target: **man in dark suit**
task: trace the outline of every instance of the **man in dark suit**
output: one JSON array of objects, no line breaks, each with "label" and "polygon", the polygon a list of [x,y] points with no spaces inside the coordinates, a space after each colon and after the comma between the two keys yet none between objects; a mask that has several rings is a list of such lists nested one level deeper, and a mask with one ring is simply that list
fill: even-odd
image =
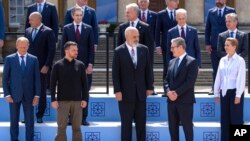
[{"label": "man in dark suit", "polygon": [[157,54],[162,55],[163,59],[163,66],[164,64],[163,71],[163,79],[165,79],[167,69],[168,65],[166,59],[166,54],[167,40],[167,36],[168,30],[177,25],[177,23],[175,19],[175,10],[178,6],[179,2],[179,0],[165,0],[167,7],[167,8],[159,12],[157,16],[156,31],[155,32],[156,38],[155,36],[156,42],[156,50]]},{"label": "man in dark suit", "polygon": [[11,141],[18,141],[19,131],[19,123],[20,106],[22,105],[24,112],[24,116],[26,121],[25,128],[25,141],[33,141],[34,133],[34,107],[38,104],[40,93],[40,85],[39,66],[37,58],[31,54],[27,53],[29,46],[29,42],[27,38],[23,37],[19,37],[16,42],[17,53],[12,54],[6,57],[4,66],[2,83],[3,83],[4,96],[6,100],[9,104],[10,110],[10,129]]},{"label": "man in dark suit", "polygon": [[42,23],[46,26],[50,28],[54,31],[55,37],[56,42],[57,42],[58,32],[58,16],[56,8],[54,4],[50,3],[45,0],[35,0],[36,2],[28,7],[27,12],[26,24],[25,28],[27,28],[31,26],[29,22],[29,18],[30,14],[36,11],[40,13],[41,13],[42,17]]},{"label": "man in dark suit", "polygon": [[[75,7],[71,10],[74,21],[72,23],[65,26],[64,27],[62,39],[62,45],[63,45],[68,41],[73,41],[77,43],[78,45],[78,55],[77,59],[81,61],[85,64],[86,68],[86,72],[88,81],[88,91],[90,90],[92,81],[92,76],[94,61],[94,37],[92,27],[82,22],[82,18],[84,17],[83,14],[82,8],[77,6],[78,7]],[[83,112],[82,125],[89,125],[89,124],[86,120],[86,119],[88,115],[88,107],[84,108],[83,107]],[[66,56],[65,55],[63,46],[61,52],[62,57]]]},{"label": "man in dark suit", "polygon": [[184,9],[180,9],[176,10],[176,16],[177,26],[174,27],[169,30],[168,33],[167,43],[166,54],[167,64],[172,58],[173,60],[173,55],[171,51],[171,40],[178,37],[182,37],[185,41],[186,45],[186,49],[185,49],[188,55],[196,59],[199,66],[201,67],[201,59],[199,43],[198,38],[197,29],[193,27],[186,24],[187,18],[187,11]]},{"label": "man in dark suit", "polygon": [[[84,23],[89,25],[93,27],[92,28],[94,36],[94,42],[95,50],[97,49],[99,36],[98,35],[98,29],[96,17],[95,9],[92,9],[94,8],[88,6],[87,3],[88,5],[88,0],[76,0],[76,6],[78,6],[82,8],[83,10],[83,17],[82,22],[84,22]],[[64,25],[65,25],[69,24],[73,22],[73,20],[71,12],[74,7],[73,7],[69,9],[68,9],[65,16],[64,21]]]},{"label": "man in dark suit", "polygon": [[145,141],[146,135],[146,100],[147,96],[153,93],[153,74],[149,56],[149,52],[146,46],[139,44],[139,31],[134,27],[128,27],[125,31],[125,35],[126,41],[121,45],[115,49],[114,53],[112,71],[114,90],[115,95],[119,105],[119,109],[121,120],[121,141],[132,141],[132,121],[134,120],[136,127],[136,131],[137,141]]},{"label": "man in dark suit", "polygon": [[193,134],[193,122],[192,124],[193,116],[193,104],[195,103],[194,88],[195,83],[198,73],[198,64],[195,58],[188,55],[185,50],[186,49],[185,40],[180,37],[171,40],[171,50],[175,58],[170,61],[168,69],[166,78],[164,82],[164,88],[166,92],[167,97],[168,109],[168,120],[170,136],[172,141],[179,141],[179,123],[182,123],[186,141],[194,141]]},{"label": "man in dark suit", "polygon": [[38,107],[38,111],[36,114],[37,119],[37,123],[43,123],[43,118],[47,103],[46,100],[46,95],[47,77],[48,71],[51,66],[53,62],[54,56],[55,55],[56,41],[55,36],[53,30],[46,26],[42,23],[42,15],[38,12],[34,12],[30,14],[29,18],[29,22],[31,26],[25,30],[25,37],[29,39],[30,45],[28,52],[38,58],[39,64],[41,83],[41,94],[39,103]]},{"label": "man in dark suit", "polygon": [[[212,73],[213,78],[213,82],[214,82],[218,67],[220,58],[218,55],[217,50],[217,42],[219,33],[226,31],[227,29],[225,22],[225,15],[229,13],[236,13],[235,9],[230,7],[226,6],[226,1],[228,0],[216,0],[216,7],[213,8],[209,10],[206,23],[205,32],[205,38],[206,50],[210,56],[213,70],[213,75]],[[212,90],[211,89],[210,94],[213,94],[213,90]],[[213,89],[213,85],[212,88]]]},{"label": "man in dark suit", "polygon": [[124,33],[126,28],[130,26],[136,27],[138,29],[140,37],[139,43],[144,45],[148,47],[150,57],[151,61],[152,61],[154,49],[153,43],[153,39],[151,37],[150,33],[150,29],[149,25],[139,20],[138,17],[139,8],[137,4],[136,3],[132,3],[127,5],[126,6],[126,17],[128,21],[129,22],[121,23],[123,24],[119,25],[118,36],[117,46],[119,46],[124,43],[126,39],[125,40],[125,35]]},{"label": "man in dark suit", "polygon": [[227,54],[225,50],[225,42],[228,37],[235,38],[236,38],[238,42],[238,46],[236,51],[238,55],[239,55],[242,57],[246,57],[248,53],[248,35],[244,32],[241,31],[237,29],[238,19],[237,14],[233,13],[230,13],[225,16],[226,17],[225,22],[226,20],[226,25],[228,30],[219,34],[218,41],[217,52],[218,50],[218,55],[220,58],[226,56]]}]

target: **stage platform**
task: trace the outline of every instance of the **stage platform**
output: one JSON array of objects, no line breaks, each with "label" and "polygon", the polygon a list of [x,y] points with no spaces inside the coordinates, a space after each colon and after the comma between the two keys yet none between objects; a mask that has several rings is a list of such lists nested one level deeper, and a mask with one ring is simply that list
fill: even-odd
[{"label": "stage platform", "polygon": [[[88,121],[90,121],[90,127],[82,126],[82,130],[83,136],[84,141],[120,141],[120,120],[117,102],[114,96],[110,90],[111,94],[91,94],[90,96]],[[220,118],[220,105],[215,103],[213,96],[208,94],[201,89],[196,95],[196,102],[194,106],[194,125],[195,141],[220,141],[220,126],[219,122]],[[162,141],[169,140],[168,124],[167,115],[167,107],[166,98],[156,95],[158,96],[149,96],[147,100],[147,141]],[[50,102],[50,98],[48,95],[47,109],[44,118],[45,123],[41,124],[35,124],[35,132],[34,141],[53,141],[56,134],[56,112],[51,106]],[[2,96],[0,99],[1,114],[0,119],[0,132],[1,140],[5,141],[10,140],[9,129],[9,107]],[[250,113],[247,107],[250,107],[250,95],[245,93],[244,110],[244,119],[247,125],[250,121]],[[24,124],[20,123],[20,141],[24,141]],[[71,140],[71,126],[69,126],[67,130],[68,140]],[[183,133],[182,128],[180,125],[181,141],[185,141]],[[21,111],[20,119],[24,118],[23,117],[23,112]],[[135,136],[133,136],[133,141],[136,141]]]}]

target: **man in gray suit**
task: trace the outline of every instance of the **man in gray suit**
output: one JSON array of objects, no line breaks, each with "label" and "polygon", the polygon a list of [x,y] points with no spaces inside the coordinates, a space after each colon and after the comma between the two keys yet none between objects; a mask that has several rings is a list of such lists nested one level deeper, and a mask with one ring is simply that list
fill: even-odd
[{"label": "man in gray suit", "polygon": [[9,104],[10,110],[10,129],[11,141],[18,141],[19,127],[19,123],[18,125],[19,120],[20,108],[22,104],[24,112],[26,137],[25,141],[33,141],[34,133],[34,106],[38,105],[39,97],[41,92],[40,81],[39,65],[37,57],[34,56],[28,53],[27,52],[29,45],[29,40],[24,37],[19,37],[16,42],[17,52],[10,55],[6,57],[4,66],[2,83],[3,83],[4,96],[6,100]]},{"label": "man in gray suit", "polygon": [[224,46],[225,42],[228,37],[235,38],[238,40],[238,47],[236,51],[241,57],[245,57],[247,55],[248,51],[248,37],[247,33],[241,31],[237,29],[238,19],[237,14],[233,13],[230,13],[225,16],[226,20],[225,18],[226,25],[228,30],[219,34],[218,39],[217,50],[219,58],[220,57],[224,57],[226,54]]}]

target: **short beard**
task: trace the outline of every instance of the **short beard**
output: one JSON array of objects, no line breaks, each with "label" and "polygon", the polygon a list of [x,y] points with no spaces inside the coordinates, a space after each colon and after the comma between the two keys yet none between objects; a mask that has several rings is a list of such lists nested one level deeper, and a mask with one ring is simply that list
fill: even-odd
[{"label": "short beard", "polygon": [[216,2],[216,6],[219,8],[221,8],[225,5],[224,4],[220,2]]}]

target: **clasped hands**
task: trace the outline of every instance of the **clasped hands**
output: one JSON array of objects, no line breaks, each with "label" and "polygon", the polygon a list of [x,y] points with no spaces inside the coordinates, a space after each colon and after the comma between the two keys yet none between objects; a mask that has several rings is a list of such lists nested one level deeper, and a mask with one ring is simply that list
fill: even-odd
[{"label": "clasped hands", "polygon": [[168,93],[167,91],[167,96],[171,101],[175,101],[176,100],[178,96],[176,92],[177,91],[169,91]]}]

